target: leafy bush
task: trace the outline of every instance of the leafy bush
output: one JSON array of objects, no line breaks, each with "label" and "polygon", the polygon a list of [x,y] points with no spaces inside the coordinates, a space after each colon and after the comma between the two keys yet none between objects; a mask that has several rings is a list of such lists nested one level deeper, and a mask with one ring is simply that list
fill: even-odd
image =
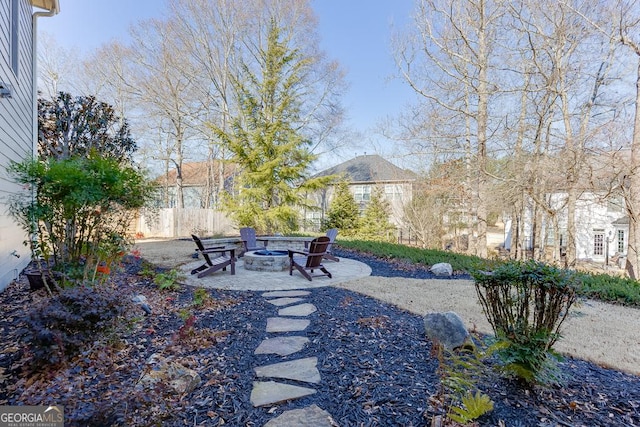
[{"label": "leafy bush", "polygon": [[169,271],[156,274],[154,278],[154,282],[160,290],[179,290],[181,286],[179,280],[181,280],[181,276],[177,270],[169,270]]},{"label": "leafy bush", "polygon": [[96,152],[86,157],[74,157],[62,159],[30,160],[12,164],[7,168],[14,180],[33,192],[25,191],[12,197],[9,204],[10,212],[31,239],[28,243],[36,260],[43,259],[60,268],[81,266],[84,270],[83,279],[95,279],[97,265],[109,267],[125,253],[128,243],[126,236],[131,219],[130,210],[142,207],[152,196],[154,187],[138,170],[115,159],[101,156]]},{"label": "leafy bush", "polygon": [[193,305],[197,307],[199,307],[203,306],[208,303],[211,299],[211,295],[207,289],[202,288],[198,288],[194,291],[193,296]]},{"label": "leafy bush", "polygon": [[559,331],[577,297],[577,277],[575,273],[532,261],[521,263],[513,261],[502,264],[490,273],[479,271],[473,272],[477,294],[486,316],[494,331],[498,342],[497,354],[501,359],[506,371],[527,382],[549,383],[557,381],[554,371],[555,364],[551,348],[560,336]]},{"label": "leafy bush", "polygon": [[60,362],[79,353],[88,345],[99,339],[115,328],[130,305],[123,303],[121,295],[113,289],[105,287],[96,287],[78,286],[73,288],[65,289],[33,308],[27,318],[27,339],[36,360],[40,362],[53,363]]}]

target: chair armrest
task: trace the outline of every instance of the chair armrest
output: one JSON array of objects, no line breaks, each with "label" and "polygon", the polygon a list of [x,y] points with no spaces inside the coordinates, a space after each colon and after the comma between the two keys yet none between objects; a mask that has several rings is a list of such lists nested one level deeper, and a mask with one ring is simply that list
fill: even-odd
[{"label": "chair armrest", "polygon": [[230,252],[232,259],[235,255],[235,248],[226,248],[223,246],[219,247],[211,248],[207,248],[201,253],[206,254],[216,254],[218,253],[224,255],[225,252]]},{"label": "chair armrest", "polygon": [[292,250],[289,249],[288,251],[288,255],[290,258],[295,254],[304,255],[302,256],[307,256],[309,255],[308,252],[304,252],[300,251]]},{"label": "chair armrest", "polygon": [[267,247],[269,242],[268,238],[262,238],[256,237],[256,241],[259,241],[264,242],[264,246],[265,248]]},{"label": "chair armrest", "polygon": [[[205,246],[204,251],[219,249],[224,248],[224,246],[222,245],[218,246],[214,246],[206,247]],[[196,251],[200,251],[200,249],[196,249]]]}]

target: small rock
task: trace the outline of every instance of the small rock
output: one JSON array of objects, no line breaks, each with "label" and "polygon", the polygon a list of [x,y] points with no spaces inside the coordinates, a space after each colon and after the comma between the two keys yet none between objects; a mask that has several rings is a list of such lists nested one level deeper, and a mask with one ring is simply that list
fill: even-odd
[{"label": "small rock", "polygon": [[148,315],[152,313],[152,311],[148,303],[146,296],[140,294],[133,296],[132,301],[133,303],[140,306],[145,312]]},{"label": "small rock", "polygon": [[139,390],[145,387],[152,387],[160,382],[172,388],[179,394],[188,394],[201,384],[201,379],[198,373],[175,362],[166,359],[154,352],[147,361],[147,369],[136,386]]},{"label": "small rock", "polygon": [[433,265],[430,269],[431,272],[437,276],[450,276],[454,273],[453,272],[452,266],[448,263],[438,263]]},{"label": "small rock", "polygon": [[453,311],[442,313],[430,313],[424,316],[425,332],[427,337],[432,340],[442,343],[446,349],[452,350],[460,347],[469,342],[470,338],[469,334],[461,318]]}]

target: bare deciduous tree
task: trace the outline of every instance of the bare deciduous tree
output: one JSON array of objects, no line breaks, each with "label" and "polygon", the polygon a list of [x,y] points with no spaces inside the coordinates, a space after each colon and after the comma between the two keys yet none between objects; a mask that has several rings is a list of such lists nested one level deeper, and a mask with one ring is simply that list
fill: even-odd
[{"label": "bare deciduous tree", "polygon": [[467,169],[465,180],[471,196],[468,206],[469,227],[472,233],[472,248],[477,256],[487,256],[487,184],[486,165],[488,153],[487,149],[490,120],[490,99],[497,90],[497,82],[491,72],[493,56],[497,47],[497,32],[504,8],[500,1],[492,2],[483,0],[462,1],[420,0],[415,17],[416,30],[408,41],[399,45],[396,53],[403,77],[431,108],[441,111],[440,117],[449,117],[448,129],[450,136],[463,151]]}]

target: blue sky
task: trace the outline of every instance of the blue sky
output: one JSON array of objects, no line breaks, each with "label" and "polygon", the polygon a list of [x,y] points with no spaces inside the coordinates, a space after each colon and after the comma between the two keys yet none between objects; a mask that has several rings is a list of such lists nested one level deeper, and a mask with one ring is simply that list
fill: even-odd
[{"label": "blue sky", "polygon": [[[395,69],[390,46],[391,27],[402,28],[408,23],[414,0],[310,0],[318,18],[321,46],[330,58],[338,60],[346,71],[349,88],[343,99],[349,120],[348,125],[363,135],[362,141],[358,141],[356,147],[344,153],[336,153],[338,162],[350,158],[355,154],[372,153],[390,154],[397,151],[389,142],[378,136],[372,134],[371,129],[382,118],[399,114],[404,105],[416,98],[406,84],[393,77]],[[55,17],[39,19],[39,31],[49,33],[63,48],[74,48],[85,54],[114,39],[126,40],[129,26],[141,20],[162,16],[162,8],[158,0],[112,0],[107,2],[87,0],[60,0],[61,13]]]}]

